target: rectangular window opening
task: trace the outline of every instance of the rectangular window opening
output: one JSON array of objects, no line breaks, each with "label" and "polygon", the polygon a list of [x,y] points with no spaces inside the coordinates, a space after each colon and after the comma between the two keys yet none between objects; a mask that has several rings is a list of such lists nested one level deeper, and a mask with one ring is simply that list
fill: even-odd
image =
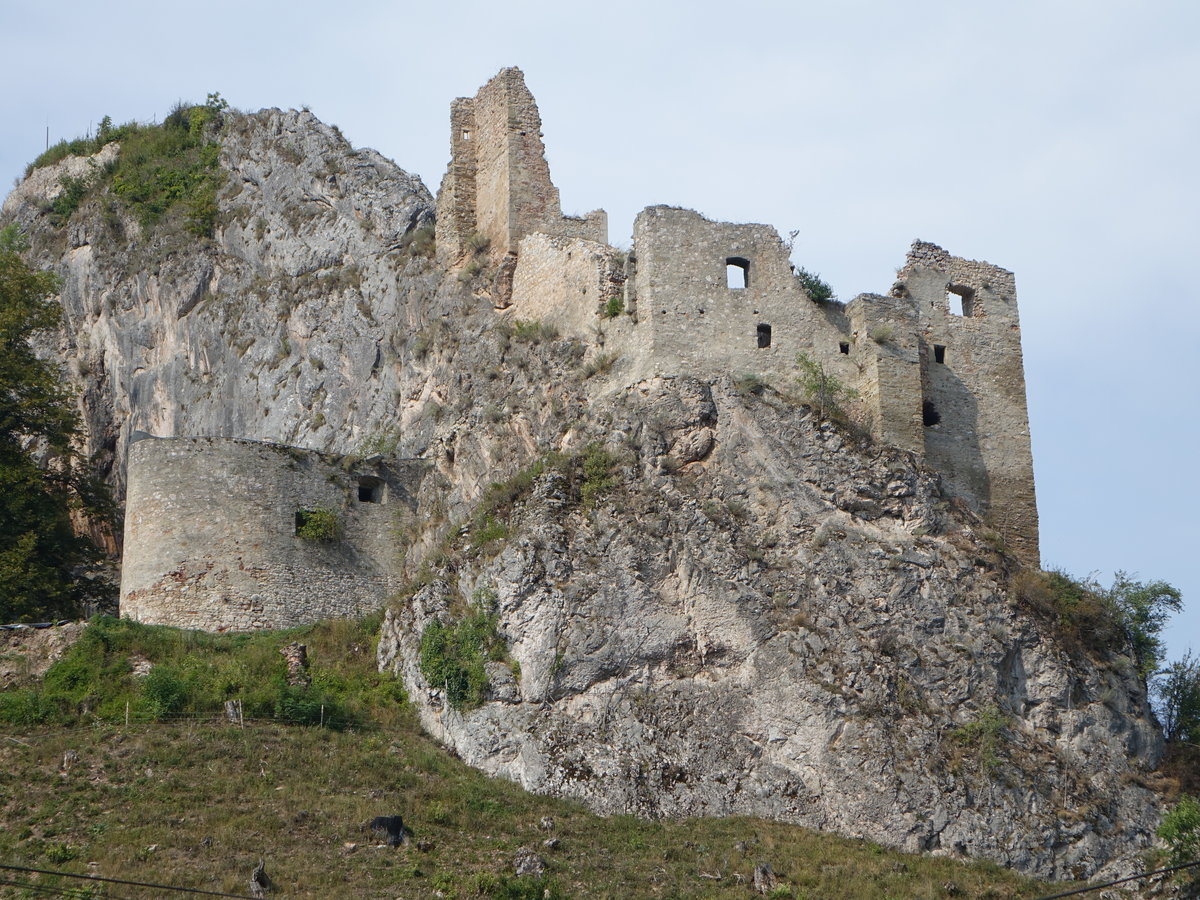
[{"label": "rectangular window opening", "polygon": [[945,364],[945,356],[946,346],[934,344],[934,358],[936,363],[941,364]]},{"label": "rectangular window opening", "polygon": [[383,503],[384,484],[382,480],[378,478],[370,476],[360,476],[358,480],[357,495],[359,501],[370,503]]},{"label": "rectangular window opening", "polygon": [[847,342],[839,342],[839,350],[841,354],[848,355],[850,351],[850,344]]},{"label": "rectangular window opening", "polygon": [[757,344],[758,348],[767,348],[771,346],[771,325],[763,323],[757,326]]},{"label": "rectangular window opening", "polygon": [[970,317],[974,315],[974,306],[973,302],[974,292],[969,288],[956,285],[948,285],[946,294],[947,306],[950,314],[961,317]]},{"label": "rectangular window opening", "polygon": [[727,288],[740,290],[749,287],[749,261],[739,257],[728,257],[726,262]]}]

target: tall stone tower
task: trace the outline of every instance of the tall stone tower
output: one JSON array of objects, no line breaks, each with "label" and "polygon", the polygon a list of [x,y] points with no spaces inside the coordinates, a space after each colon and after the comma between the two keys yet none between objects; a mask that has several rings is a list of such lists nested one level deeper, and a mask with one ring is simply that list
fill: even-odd
[{"label": "tall stone tower", "polygon": [[504,68],[472,97],[455,99],[451,108],[451,161],[438,194],[436,235],[439,259],[451,265],[475,249],[470,246],[475,235],[487,239],[491,257],[496,262],[515,252],[522,237],[535,232],[607,242],[607,215],[600,209],[580,218],[562,215],[559,193],[551,181],[542,138],[540,113],[519,68]]}]

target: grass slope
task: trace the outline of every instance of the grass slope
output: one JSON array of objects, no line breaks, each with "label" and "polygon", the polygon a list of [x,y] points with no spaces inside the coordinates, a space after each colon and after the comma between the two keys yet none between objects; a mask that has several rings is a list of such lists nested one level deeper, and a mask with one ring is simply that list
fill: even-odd
[{"label": "grass slope", "polygon": [[[849,898],[1035,897],[1054,891],[989,865],[899,854],[871,845],[771,822],[741,818],[646,822],[628,817],[599,818],[573,803],[530,795],[511,783],[487,778],[457,761],[421,733],[397,685],[374,670],[373,623],[325,623],[313,628],[248,636],[211,636],[102,619],[48,674],[41,688],[0,694],[9,722],[0,738],[0,862],[245,894],[251,869],[261,857],[280,897],[606,898],[753,897],[752,871],[769,862],[780,881],[772,897]],[[340,711],[342,730],[286,724],[284,662],[277,649],[295,639],[309,646],[314,690]],[[414,840],[398,850],[380,846],[363,825],[375,816],[402,814]],[[167,705],[144,696],[151,677],[133,677],[131,658],[141,657],[172,673]],[[239,727],[207,715],[226,697],[236,695],[264,716]],[[520,847],[532,847],[548,864],[546,876],[517,878],[511,863]],[[114,885],[104,897],[156,896],[153,891]],[[14,723],[13,713],[42,710],[41,723]],[[66,888],[73,883],[44,877],[40,888]],[[14,888],[0,888],[0,896],[35,896]],[[555,820],[551,832],[541,829],[543,816]],[[560,840],[556,849],[542,847],[548,837]],[[132,722],[124,725],[127,700]]]}]

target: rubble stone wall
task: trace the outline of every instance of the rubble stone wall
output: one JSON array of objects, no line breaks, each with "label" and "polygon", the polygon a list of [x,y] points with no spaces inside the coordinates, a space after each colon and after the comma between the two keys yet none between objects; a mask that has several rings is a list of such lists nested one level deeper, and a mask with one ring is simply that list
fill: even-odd
[{"label": "rubble stone wall", "polygon": [[[398,506],[410,503],[410,493],[422,470],[414,463],[375,460],[343,467],[335,458],[307,450],[270,443],[228,439],[191,437],[139,439],[129,449],[127,506],[120,606],[123,615],[143,622],[215,631],[290,627],[330,617],[360,615],[380,607],[396,584],[395,514]],[[329,542],[308,540],[297,535],[298,512],[328,508],[336,513],[339,533]]]}]

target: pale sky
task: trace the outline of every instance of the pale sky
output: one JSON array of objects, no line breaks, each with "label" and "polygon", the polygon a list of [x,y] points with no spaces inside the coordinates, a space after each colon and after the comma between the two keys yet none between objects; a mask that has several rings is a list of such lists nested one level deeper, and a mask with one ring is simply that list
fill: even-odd
[{"label": "pale sky", "polygon": [[0,176],[6,187],[50,141],[83,135],[106,113],[116,121],[161,119],[177,99],[199,102],[217,90],[237,109],[307,107],[358,146],[372,146],[436,190],[448,159],[448,106],[507,65],[520,65],[541,108],[551,169],[567,212],[607,209],[612,242],[626,245],[637,210],[661,202],[695,208],[710,217],[799,229],[794,260],[827,278],[841,299],[888,289],[912,239],[932,240],[956,255],[989,261],[1015,271],[1021,315],[1044,563],[1108,582],[1114,568],[1168,581],[1184,591],[1188,612],[1172,621],[1167,638],[1173,658],[1200,645],[1200,495],[1192,469],[1200,442],[1200,323],[1195,272],[1200,224],[1200,4],[1193,0],[1010,0],[1004,3],[863,0],[766,2],[469,2],[438,3],[211,0],[201,6],[131,0],[96,3],[0,0],[0,55],[9,76],[0,131]]}]

